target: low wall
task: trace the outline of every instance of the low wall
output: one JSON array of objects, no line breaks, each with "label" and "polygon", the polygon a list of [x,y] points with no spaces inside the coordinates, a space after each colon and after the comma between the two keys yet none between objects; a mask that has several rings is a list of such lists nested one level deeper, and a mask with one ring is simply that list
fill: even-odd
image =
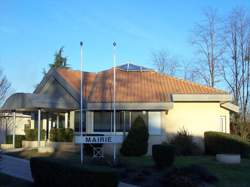
[{"label": "low wall", "polygon": [[[37,148],[38,146],[38,141],[29,141],[23,140],[22,143],[22,147],[25,148]],[[44,147],[46,143],[46,141],[40,141],[40,146]]]},{"label": "low wall", "polygon": [[13,144],[0,144],[0,148],[3,150],[13,149]]},{"label": "low wall", "polygon": [[49,142],[45,145],[48,146],[50,146],[54,148],[55,148],[56,151],[71,152],[79,152],[80,150],[80,145],[76,144],[72,142]]}]

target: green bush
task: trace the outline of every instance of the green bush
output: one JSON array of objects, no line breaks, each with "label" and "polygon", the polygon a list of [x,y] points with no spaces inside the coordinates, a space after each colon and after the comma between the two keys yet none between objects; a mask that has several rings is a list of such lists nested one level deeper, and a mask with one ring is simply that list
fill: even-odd
[{"label": "green bush", "polygon": [[171,145],[165,144],[161,144],[157,145],[153,145],[152,148],[152,156],[157,167],[162,168],[166,167],[167,166],[171,166],[173,164],[175,155],[175,147]]},{"label": "green bush", "polygon": [[60,142],[65,142],[66,137],[65,136],[65,128],[58,128],[57,131],[57,140]]},{"label": "green bush", "polygon": [[179,130],[175,136],[171,139],[169,143],[175,147],[175,151],[176,155],[185,155],[183,156],[190,155],[194,155],[201,154],[202,151],[201,150],[197,144],[193,142],[193,137],[187,130],[183,128],[184,129]]},{"label": "green bush", "polygon": [[[27,128],[23,131],[25,131],[25,140],[30,141],[37,141],[38,139],[38,131],[37,127],[36,129],[31,129]],[[45,140],[45,137],[46,131],[43,129],[42,128],[40,136],[41,140]]]},{"label": "green bush", "polygon": [[51,128],[50,131],[49,135],[50,139],[49,137],[50,141],[57,142],[57,137],[58,137],[57,133],[57,129],[55,128]]},{"label": "green bush", "polygon": [[146,126],[144,121],[140,116],[136,118],[136,119],[128,133],[128,134],[125,140],[123,141],[122,146],[120,150],[121,154],[125,155],[126,156],[139,156],[143,155],[147,153],[148,145],[148,139],[149,135],[147,126]]},{"label": "green bush", "polygon": [[72,142],[73,140],[74,132],[73,134],[73,129],[66,128],[68,129],[62,128],[51,128],[50,133],[50,141],[57,142]]},{"label": "green bush", "polygon": [[204,133],[205,149],[207,154],[221,154],[225,153],[230,154],[241,154],[242,157],[249,157],[250,155],[250,143],[241,138],[240,136],[236,135],[229,134],[221,132],[216,132],[210,131]]},{"label": "green bush", "polygon": [[[21,148],[22,146],[22,142],[25,138],[25,136],[23,135],[15,135],[15,148]],[[6,144],[12,144],[13,142],[13,135],[7,135],[6,138]]]},{"label": "green bush", "polygon": [[74,133],[73,129],[67,128],[65,130],[65,141],[68,142],[72,142],[73,141]]},{"label": "green bush", "polygon": [[41,158],[35,157],[37,158],[31,158],[30,162],[31,166],[31,170],[35,185],[43,187],[43,186],[52,187],[56,186],[65,187],[71,186],[78,187],[117,187],[119,180],[119,176],[117,170],[110,168],[102,166],[91,166],[91,167],[79,165],[74,165],[69,163],[62,159]]}]

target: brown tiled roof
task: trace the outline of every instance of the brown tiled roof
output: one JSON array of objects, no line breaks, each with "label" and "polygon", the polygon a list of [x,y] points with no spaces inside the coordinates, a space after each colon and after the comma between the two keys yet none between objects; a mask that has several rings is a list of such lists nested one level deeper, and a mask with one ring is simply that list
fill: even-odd
[{"label": "brown tiled roof", "polygon": [[[154,71],[125,71],[120,69],[116,69],[116,102],[165,102],[170,101],[171,94],[227,94],[224,91],[210,87],[205,86],[191,82],[160,74]],[[95,73],[83,72],[83,94],[88,102],[112,102],[113,90],[113,69],[108,70]],[[67,69],[57,69],[57,71],[61,76],[75,91],[80,92],[80,71],[76,71]]]}]

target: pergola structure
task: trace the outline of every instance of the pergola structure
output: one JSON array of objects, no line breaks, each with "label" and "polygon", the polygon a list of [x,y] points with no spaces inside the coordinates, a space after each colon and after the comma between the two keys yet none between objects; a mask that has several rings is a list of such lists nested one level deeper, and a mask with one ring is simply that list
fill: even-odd
[{"label": "pergola structure", "polygon": [[[37,112],[38,116],[38,147],[40,147],[41,137],[41,113],[44,112],[57,112],[55,113],[64,112],[65,114],[65,126],[68,127],[68,112],[74,110],[70,104],[65,102],[62,100],[55,99],[43,94],[21,93],[16,93],[9,97],[4,104],[0,110],[1,113],[12,113],[13,121],[13,126],[12,130],[13,134],[13,147],[15,147],[15,142],[16,120],[16,113],[20,112],[21,113],[28,112],[32,113],[33,112]],[[59,116],[57,116],[57,126],[59,122]]]}]

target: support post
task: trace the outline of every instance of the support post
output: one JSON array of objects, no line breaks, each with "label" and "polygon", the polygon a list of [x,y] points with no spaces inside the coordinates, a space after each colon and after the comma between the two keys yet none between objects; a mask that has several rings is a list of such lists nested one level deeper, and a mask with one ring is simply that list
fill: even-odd
[{"label": "support post", "polygon": [[41,133],[41,109],[38,109],[38,147],[40,147]]},{"label": "support post", "polygon": [[14,110],[13,115],[13,129],[12,129],[13,131],[12,135],[13,133],[13,140],[11,141],[13,141],[12,145],[13,143],[13,148],[15,148],[15,138],[16,124],[16,113]]},{"label": "support post", "polygon": [[68,128],[68,112],[66,112],[65,115],[65,128]]},{"label": "support post", "polygon": [[59,113],[57,113],[56,126],[56,128],[59,128]]}]

